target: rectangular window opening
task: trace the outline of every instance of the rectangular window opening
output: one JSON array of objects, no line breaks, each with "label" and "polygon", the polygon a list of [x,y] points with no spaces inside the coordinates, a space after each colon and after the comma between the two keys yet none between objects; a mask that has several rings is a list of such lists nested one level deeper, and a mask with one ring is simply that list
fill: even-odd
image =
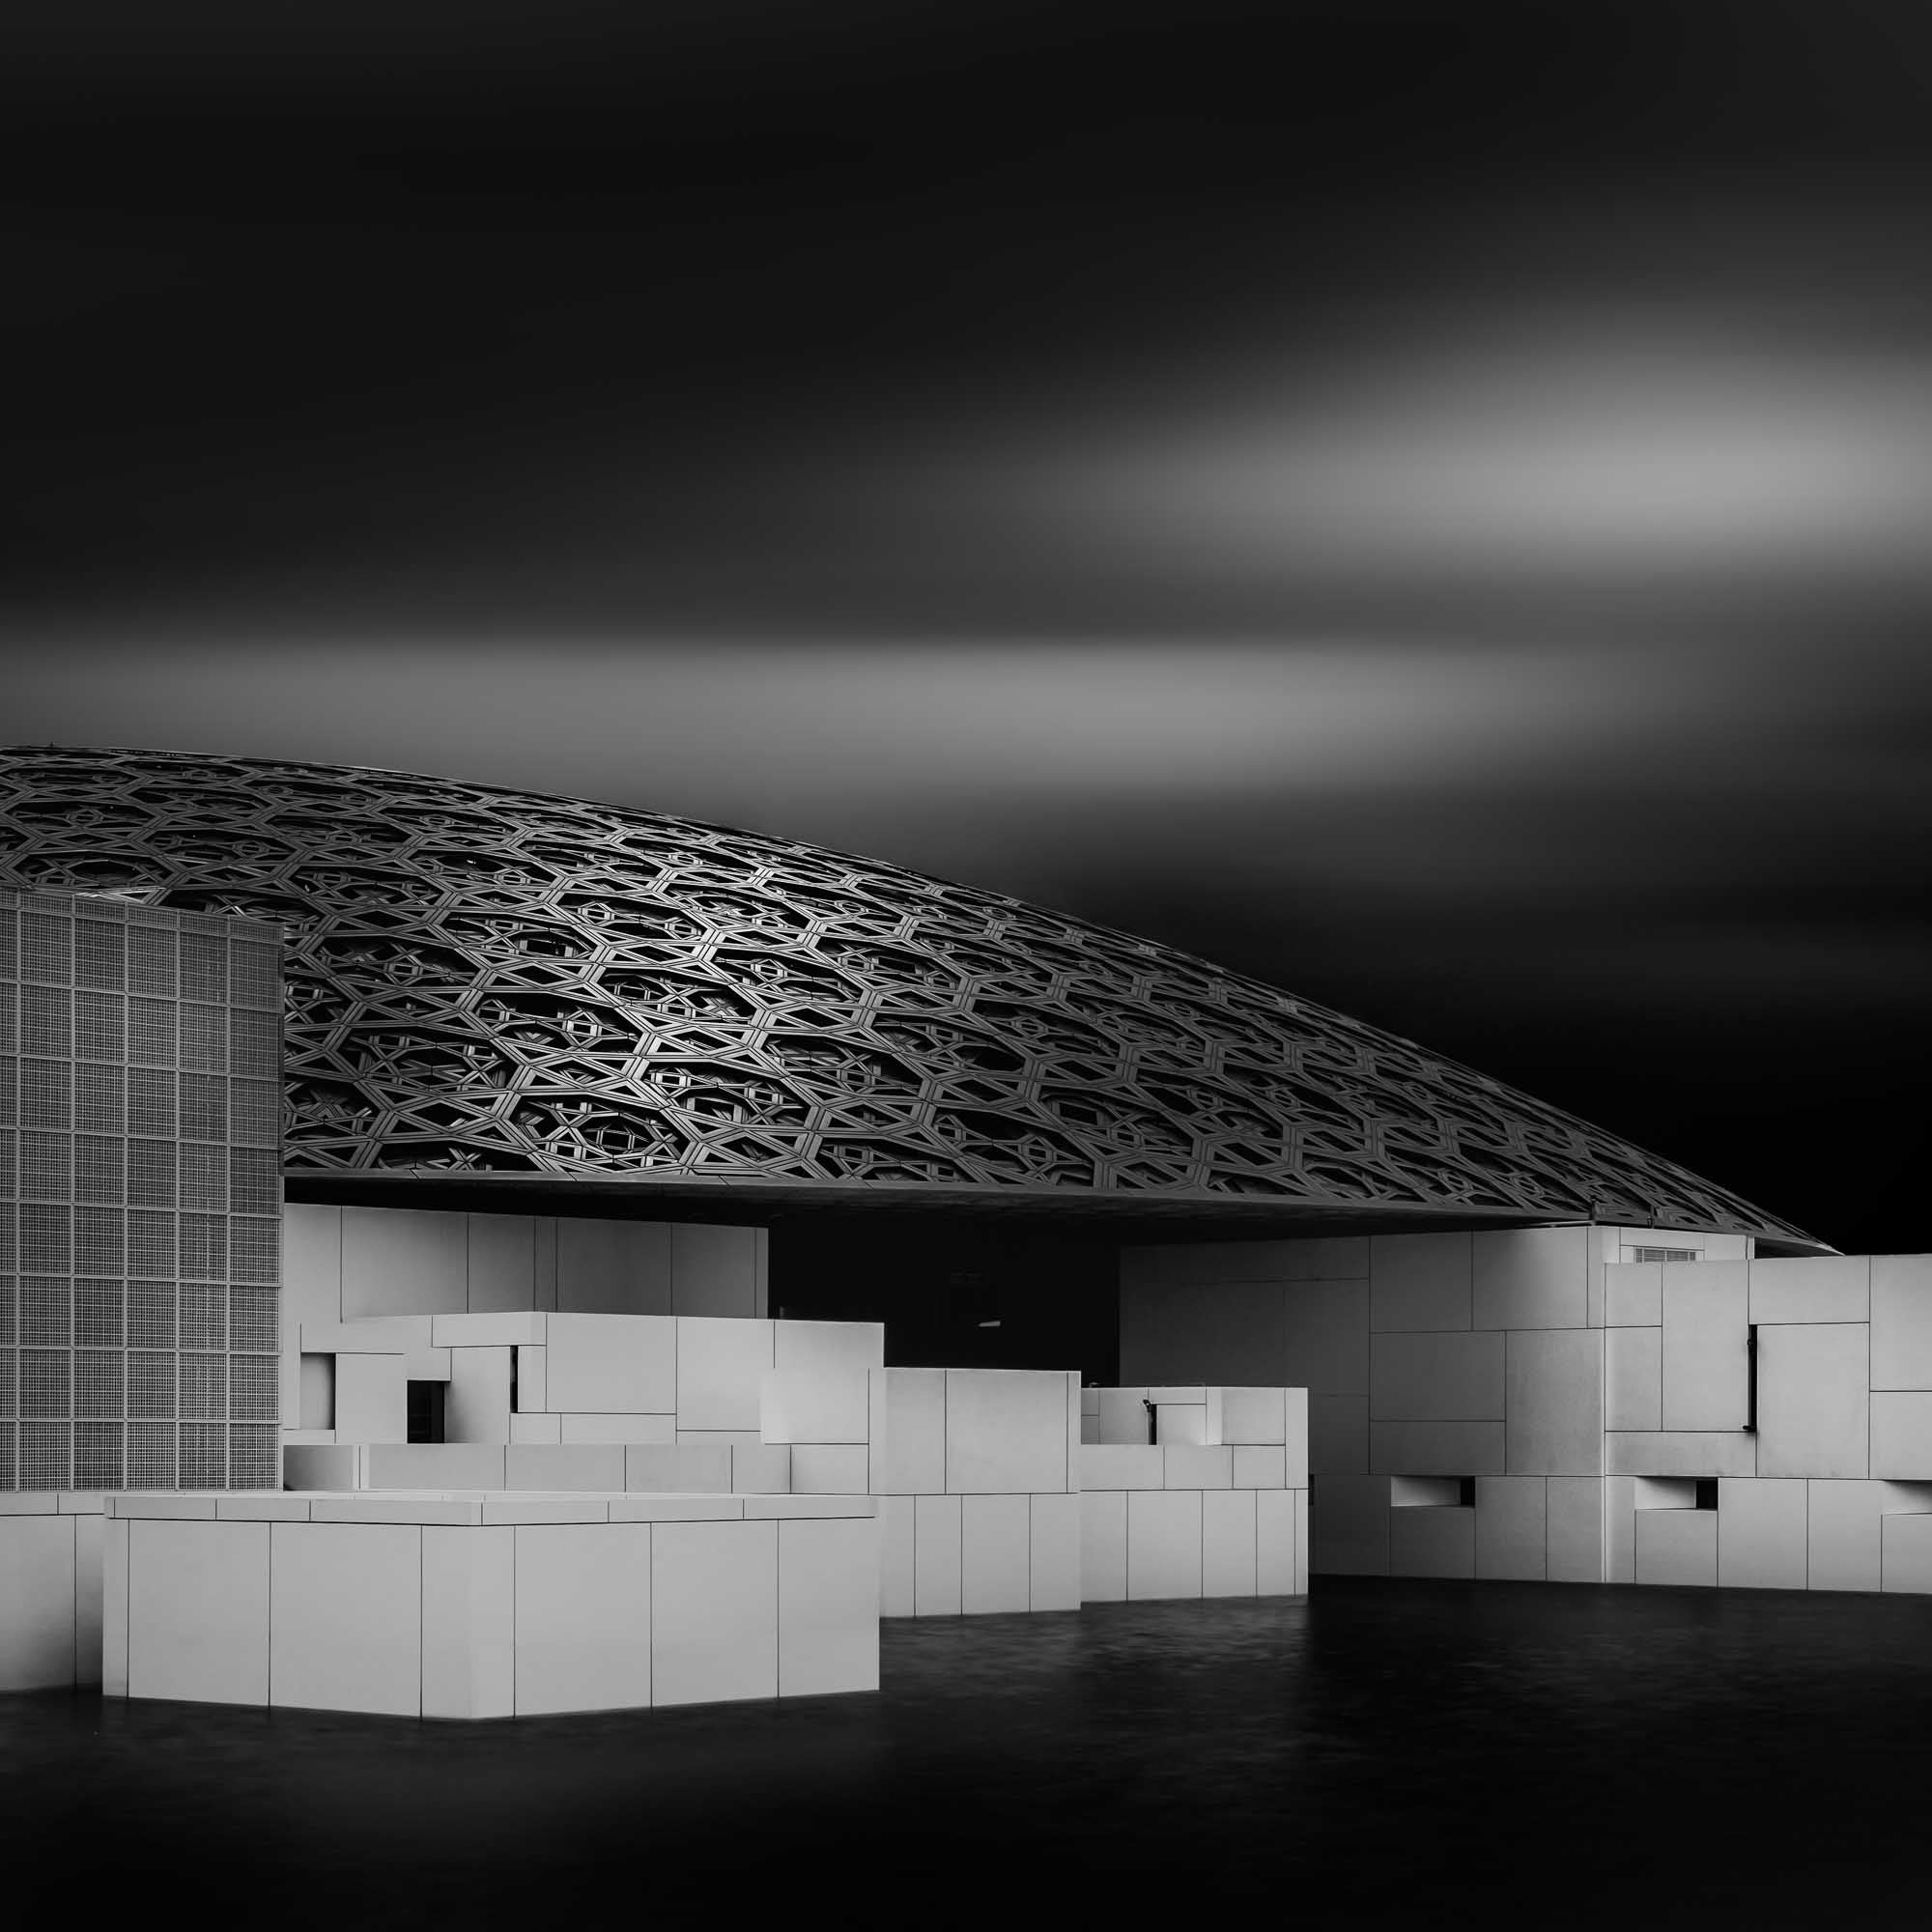
[{"label": "rectangular window opening", "polygon": [[440,1381],[410,1379],[407,1385],[407,1440],[411,1443],[442,1443],[445,1439],[445,1397],[447,1385]]}]

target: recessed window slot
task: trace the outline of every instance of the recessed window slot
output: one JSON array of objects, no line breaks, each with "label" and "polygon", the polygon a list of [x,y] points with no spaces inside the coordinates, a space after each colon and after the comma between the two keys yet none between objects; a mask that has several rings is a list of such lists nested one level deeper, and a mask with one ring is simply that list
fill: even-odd
[{"label": "recessed window slot", "polygon": [[1395,1476],[1390,1479],[1390,1507],[1471,1507],[1474,1501],[1474,1479],[1459,1477],[1412,1477]]}]

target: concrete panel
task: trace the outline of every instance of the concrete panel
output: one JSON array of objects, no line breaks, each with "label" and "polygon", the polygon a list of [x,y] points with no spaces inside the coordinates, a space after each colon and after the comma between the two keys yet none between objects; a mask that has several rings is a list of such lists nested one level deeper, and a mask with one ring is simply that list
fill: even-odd
[{"label": "concrete panel", "polygon": [[1522,1330],[1507,1336],[1506,1390],[1507,1409],[1507,1473],[1583,1476],[1603,1472],[1605,1330]]},{"label": "concrete panel", "polygon": [[626,1447],[624,1459],[624,1489],[635,1493],[729,1494],[732,1487],[732,1448],[728,1445],[639,1444]]},{"label": "concrete panel", "polygon": [[1078,1609],[1081,1601],[1082,1498],[1077,1492],[1037,1493],[1029,1496],[1030,1574],[1030,1607],[1034,1612]]},{"label": "concrete panel", "polygon": [[468,1246],[467,1215],[453,1212],[348,1207],[342,1209],[342,1320],[458,1312],[467,1308]]},{"label": "concrete panel", "polygon": [[1604,1483],[1596,1478],[1546,1478],[1546,1577],[1551,1581],[1600,1582],[1604,1580]]},{"label": "concrete panel", "polygon": [[[1371,1469],[1378,1475],[1498,1475],[1505,1472],[1505,1424],[1494,1421],[1410,1422],[1375,1420],[1370,1423]],[[1323,1474],[1316,1506],[1325,1502],[1331,1479]]]},{"label": "concrete panel", "polygon": [[1720,1586],[1793,1589],[1807,1588],[1807,1510],[1805,1482],[1747,1479],[1720,1481],[1719,1488],[1718,1581]]},{"label": "concrete panel", "polygon": [[128,1525],[128,1690],[134,1696],[266,1706],[269,1700],[270,1611],[270,1533],[276,1526],[268,1523],[137,1520]]},{"label": "concrete panel", "polygon": [[673,1223],[669,1230],[672,1313],[681,1316],[754,1319],[762,1313],[757,1307],[759,1229],[743,1227]]},{"label": "concrete panel", "polygon": [[509,1532],[515,1539],[515,1709],[519,1716],[648,1706],[652,1701],[652,1539],[659,1527],[648,1523],[519,1525]]},{"label": "concrete panel", "polygon": [[1861,1478],[1869,1474],[1868,1325],[1859,1322],[1828,1324],[1775,1323],[1760,1327],[1758,1337],[1757,1475],[1761,1477]]},{"label": "concrete panel", "polygon": [[505,1486],[506,1451],[502,1444],[471,1443],[368,1444],[362,1462],[362,1482],[368,1489],[387,1491],[459,1489],[500,1490]]},{"label": "concrete panel", "polygon": [[1133,1388],[1102,1388],[1093,1392],[1096,1398],[1095,1415],[1099,1426],[1097,1441],[1107,1444],[1147,1444],[1151,1438],[1151,1422],[1148,1409],[1148,1386],[1141,1385]]},{"label": "concrete panel", "polygon": [[451,1443],[505,1444],[510,1436],[512,1350],[508,1348],[462,1348],[450,1350],[450,1379],[445,1401],[445,1439]]},{"label": "concrete panel", "polygon": [[881,1546],[880,1615],[887,1616],[912,1616],[915,1612],[915,1531],[916,1499],[909,1495],[884,1495],[878,1500]]},{"label": "concrete panel", "polygon": [[1222,1390],[1221,1442],[1233,1444],[1284,1444],[1287,1439],[1287,1391],[1282,1388],[1229,1388]]},{"label": "concrete panel", "polygon": [[868,1494],[868,1447],[865,1444],[800,1444],[791,1445],[790,1493],[819,1493],[860,1495]]},{"label": "concrete panel", "polygon": [[869,1370],[856,1368],[775,1370],[764,1377],[761,1384],[760,1405],[762,1440],[775,1443],[820,1442],[867,1443],[870,1430]]},{"label": "concrete panel", "polygon": [[510,1716],[515,1713],[515,1530],[428,1525],[422,1528],[421,1714],[428,1719],[482,1719]]},{"label": "concrete panel", "polygon": [[1306,1488],[1309,1478],[1308,1440],[1308,1392],[1303,1388],[1292,1387],[1284,1390],[1285,1431],[1285,1464],[1286,1480],[1289,1487]]},{"label": "concrete panel", "polygon": [[1588,1326],[1590,1231],[1586,1226],[1473,1233],[1472,1239],[1472,1321],[1478,1330]]},{"label": "concrete panel", "polygon": [[1717,1553],[1719,1512],[1704,1510],[1652,1510],[1635,1512],[1634,1553],[1635,1581],[1640,1584],[1678,1585],[1715,1585],[1717,1581]]},{"label": "concrete panel", "polygon": [[1635,1523],[1634,1492],[1638,1478],[1623,1475],[1610,1475],[1604,1480],[1605,1581],[1610,1583],[1635,1583]]},{"label": "concrete panel", "polygon": [[624,1492],[626,1448],[620,1444],[564,1444],[558,1445],[539,1444],[510,1444],[506,1450],[506,1490],[525,1492]]},{"label": "concrete panel", "polygon": [[761,1427],[761,1390],[774,1366],[773,1323],[769,1320],[681,1317],[675,1322],[676,1378],[675,1407],[679,1429],[758,1431]]},{"label": "concrete panel", "polygon": [[546,1438],[518,1436],[514,1439],[546,1439],[567,1444],[611,1444],[667,1446],[681,1440],[672,1417],[639,1415],[622,1412],[604,1414],[579,1412],[552,1417],[557,1426],[555,1434]]},{"label": "concrete panel", "polygon": [[1605,1321],[1608,1326],[1661,1326],[1662,1318],[1662,1268],[1661,1264],[1610,1263],[1604,1266]]},{"label": "concrete panel", "polygon": [[1754,1323],[1862,1323],[1870,1321],[1870,1257],[1840,1257],[1754,1260],[1748,1264],[1749,1321]]},{"label": "concrete panel", "polygon": [[639,1318],[562,1313],[549,1317],[546,1366],[547,1405],[553,1411],[674,1413],[676,1408],[676,1323],[668,1317]]},{"label": "concrete panel", "polygon": [[1607,1330],[1605,1344],[1607,1394],[1605,1423],[1609,1429],[1621,1431],[1656,1431],[1662,1429],[1662,1327],[1620,1327]]},{"label": "concrete panel", "polygon": [[1312,1570],[1324,1574],[1389,1575],[1389,1534],[1388,1477],[1321,1475],[1311,1492]]},{"label": "concrete panel", "polygon": [[594,1315],[671,1316],[670,1226],[657,1223],[561,1217],[555,1223],[555,1306],[559,1311]]},{"label": "concrete panel", "polygon": [[1121,1298],[1120,1370],[1123,1384],[1190,1381],[1222,1385],[1272,1385],[1283,1381],[1283,1290],[1278,1281],[1206,1282],[1158,1287],[1123,1286]]},{"label": "concrete panel", "polygon": [[430,1320],[428,1340],[438,1349],[491,1347],[542,1347],[546,1339],[548,1317],[545,1313],[526,1310],[503,1310],[437,1316]]},{"label": "concrete panel", "polygon": [[1163,1487],[1169,1489],[1228,1490],[1233,1486],[1233,1450],[1226,1446],[1197,1446],[1178,1445],[1160,1450],[1163,1461]]},{"label": "concrete panel", "polygon": [[779,1578],[778,1521],[659,1522],[650,1526],[651,1701],[660,1705],[778,1695]]},{"label": "concrete panel", "polygon": [[1871,1257],[1871,1372],[1873,1388],[1932,1390],[1932,1255],[1901,1255]]},{"label": "concrete panel", "polygon": [[471,1212],[467,1217],[467,1308],[471,1314],[528,1310],[536,1308],[536,1222],[531,1216]]},{"label": "concrete panel", "polygon": [[130,1522],[111,1518],[102,1520],[102,1634],[101,1690],[104,1696],[128,1695],[128,1536]]},{"label": "concrete panel", "polygon": [[359,1462],[356,1444],[290,1444],[283,1448],[282,1459],[284,1487],[296,1491],[342,1492],[357,1488]]},{"label": "concrete panel", "polygon": [[1370,1291],[1367,1279],[1292,1282],[1283,1288],[1283,1352],[1280,1375],[1284,1385],[1304,1386],[1313,1395],[1366,1396],[1370,1387]]},{"label": "concrete panel", "polygon": [[0,1517],[0,1692],[73,1686],[77,1665],[75,1527],[80,1518],[53,1513],[9,1514]]},{"label": "concrete panel", "polygon": [[775,1367],[784,1373],[826,1375],[852,1372],[866,1373],[884,1366],[884,1324],[875,1322],[790,1321],[774,1323]]},{"label": "concrete panel", "polygon": [[1375,1334],[1372,1345],[1370,1412],[1371,1420],[1457,1421],[1502,1420],[1504,1413],[1504,1335],[1494,1332]]},{"label": "concrete panel", "polygon": [[1236,1445],[1233,1449],[1233,1487],[1238,1490],[1281,1489],[1287,1487],[1286,1448],[1262,1445]]},{"label": "concrete panel", "polygon": [[1008,1494],[965,1494],[961,1499],[961,1610],[966,1613],[1025,1611],[1031,1606],[1031,1514],[1028,1496]]},{"label": "concrete panel", "polygon": [[959,1615],[961,1607],[961,1497],[957,1495],[921,1495],[916,1498],[915,1526],[915,1615]]},{"label": "concrete panel", "polygon": [[1718,1431],[1743,1428],[1747,1420],[1748,1385],[1747,1336],[1748,1321],[1748,1263],[1663,1264],[1662,1400],[1663,1428],[1672,1431]]},{"label": "concrete panel", "polygon": [[1256,1492],[1231,1490],[1207,1492],[1202,1497],[1202,1596],[1207,1597],[1250,1597],[1258,1594]]},{"label": "concrete panel", "polygon": [[82,1687],[100,1683],[103,1637],[103,1612],[102,1607],[104,1520],[99,1514],[82,1514],[70,1518],[73,1524],[74,1640],[74,1682]]},{"label": "concrete panel", "polygon": [[1467,1508],[1399,1509],[1390,1513],[1390,1576],[1468,1579],[1475,1576],[1475,1510]]},{"label": "concrete panel", "polygon": [[1102,1602],[1124,1601],[1126,1593],[1127,1493],[1122,1491],[1097,1492],[1089,1490],[1079,1493],[1081,1600]]},{"label": "concrete panel", "polygon": [[792,1449],[787,1445],[776,1445],[733,1443],[731,1447],[732,1464],[731,1486],[734,1492],[744,1494],[781,1494],[790,1492]]},{"label": "concrete panel", "polygon": [[784,1696],[875,1690],[879,1688],[880,1529],[875,1518],[780,1521],[778,1572],[779,1695]]},{"label": "concrete panel", "polygon": [[1189,1491],[1136,1491],[1127,1492],[1127,1596],[1130,1601],[1201,1597],[1203,1586],[1203,1506],[1201,1492]]},{"label": "concrete panel", "polygon": [[944,1369],[895,1369],[874,1370],[868,1375],[873,1397],[872,1413],[883,1417],[883,1438],[875,1432],[871,1447],[872,1467],[871,1492],[876,1494],[937,1493],[945,1489],[946,1385]]},{"label": "concrete panel", "polygon": [[1371,1327],[1376,1331],[1429,1331],[1469,1329],[1472,1324],[1473,1237],[1468,1233],[1371,1236]]},{"label": "concrete panel", "polygon": [[1757,1437],[1752,1434],[1741,1430],[1728,1432],[1609,1433],[1605,1438],[1609,1473],[1624,1476],[1669,1477],[1749,1477],[1757,1473]]},{"label": "concrete panel", "polygon": [[1161,1445],[1203,1445],[1210,1440],[1208,1423],[1208,1408],[1204,1403],[1167,1403],[1155,1404],[1154,1440]]},{"label": "concrete panel", "polygon": [[1166,1452],[1156,1445],[1099,1444],[1082,1446],[1077,1468],[1078,1487],[1085,1491],[1122,1491],[1135,1489],[1158,1489],[1166,1487]]},{"label": "concrete panel", "polygon": [[280,1307],[279,1411],[285,1421],[300,1417],[302,1401],[299,1363],[299,1334],[303,1322],[333,1323],[342,1320],[341,1266],[341,1208],[288,1203],[283,1209],[282,1255],[283,1271]]},{"label": "concrete panel", "polygon": [[345,1354],[335,1357],[334,1393],[334,1429],[338,1442],[405,1442],[408,1435],[406,1360],[402,1354]]},{"label": "concrete panel", "polygon": [[1932,1594],[1932,1515],[1885,1515],[1881,1524],[1881,1588],[1888,1592]]},{"label": "concrete panel", "polygon": [[1813,1590],[1876,1591],[1881,1587],[1881,1532],[1882,1503],[1887,1485],[1877,1481],[1820,1480],[1807,1483],[1807,1586]]},{"label": "concrete panel", "polygon": [[559,1415],[521,1413],[512,1415],[510,1441],[519,1444],[556,1444],[562,1441],[562,1419]]},{"label": "concrete panel", "polygon": [[1077,1479],[1068,1467],[1066,1417],[1070,1392],[1065,1373],[984,1370],[948,1370],[946,1389],[947,1490],[952,1492],[1022,1492],[1069,1491]]},{"label": "concrete panel", "polygon": [[357,1522],[271,1523],[270,1703],[284,1707],[421,1715],[421,1528],[414,1524]]},{"label": "concrete panel", "polygon": [[1308,1464],[1311,1472],[1325,1474],[1367,1474],[1369,1469],[1368,1396],[1323,1396],[1310,1392],[1308,1396]]},{"label": "concrete panel", "polygon": [[1547,1573],[1547,1497],[1545,1477],[1477,1478],[1475,1510],[1474,1575],[1483,1578],[1543,1579]]},{"label": "concrete panel", "polygon": [[1263,1597],[1300,1595],[1306,1591],[1305,1491],[1256,1492],[1256,1593]]},{"label": "concrete panel", "polygon": [[1870,1443],[1871,1476],[1905,1481],[1932,1481],[1932,1392],[1875,1392],[1870,1398],[1871,1425]]}]

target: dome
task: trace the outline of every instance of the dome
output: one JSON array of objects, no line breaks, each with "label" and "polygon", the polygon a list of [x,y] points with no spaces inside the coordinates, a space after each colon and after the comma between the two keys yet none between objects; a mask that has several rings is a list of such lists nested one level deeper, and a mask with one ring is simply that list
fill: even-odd
[{"label": "dome", "polygon": [[1686,1170],[1397,1037],[1178,952],[1005,897],[810,845],[639,810],[409,774],[126,750],[0,750],[0,876],[24,888],[99,893],[273,922],[287,932],[285,1173],[293,1194],[403,1179],[667,1192],[734,1189],[743,1200],[958,1206],[1042,1200],[1094,1211],[1236,1208],[1259,1218],[1350,1224],[1584,1219],[1748,1234],[1815,1247],[1811,1238]]}]

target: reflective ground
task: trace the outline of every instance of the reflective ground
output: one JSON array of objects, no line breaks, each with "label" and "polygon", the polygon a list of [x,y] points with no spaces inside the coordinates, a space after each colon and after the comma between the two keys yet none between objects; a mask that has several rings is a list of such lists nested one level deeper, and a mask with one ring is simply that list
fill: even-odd
[{"label": "reflective ground", "polygon": [[1236,1603],[1095,1606],[1079,1614],[887,1624],[882,1694],[469,1726],[40,1695],[0,1699],[0,1831],[10,1897],[82,1922],[103,1909],[197,1924],[242,1916],[266,1927],[636,1926],[672,1923],[1075,1925],[1209,1932],[1230,1907],[1246,1926],[1901,1926],[1932,1920],[1924,1801],[1932,1786],[1932,1599],[1321,1579],[1309,1605]]}]

